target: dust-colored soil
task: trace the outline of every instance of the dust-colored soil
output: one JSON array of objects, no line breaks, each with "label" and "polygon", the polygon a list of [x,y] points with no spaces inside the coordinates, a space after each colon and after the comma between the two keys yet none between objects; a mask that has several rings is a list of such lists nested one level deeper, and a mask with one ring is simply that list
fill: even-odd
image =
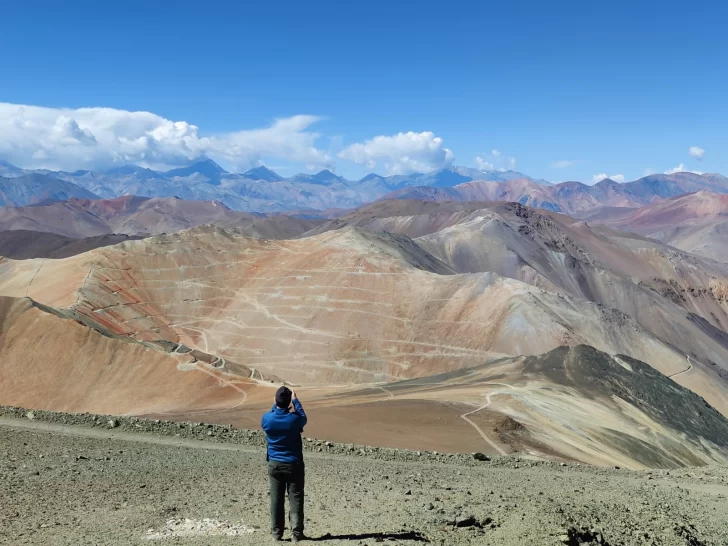
[{"label": "dust-colored soil", "polygon": [[[406,544],[551,545],[589,543],[636,545],[724,545],[728,532],[728,471],[723,467],[642,472],[520,460],[481,462],[453,456],[448,463],[425,459],[402,462],[382,460],[368,455],[347,456],[325,453],[307,453],[306,529],[310,536],[328,544]],[[188,439],[176,436],[67,425],[3,417],[0,421],[0,535],[1,544],[144,544],[150,536],[178,544],[268,544],[267,481],[263,448],[250,445]],[[192,534],[186,538],[174,537],[182,529]],[[217,528],[217,536],[205,535]]]},{"label": "dust-colored soil", "polygon": [[[449,404],[423,400],[386,400],[340,405],[326,404],[325,400],[306,403],[306,411],[311,421],[305,433],[313,437],[343,443],[350,443],[415,450],[429,450],[450,453],[481,451],[490,454],[497,454],[460,415],[469,408],[464,405]],[[182,413],[163,416],[152,414],[151,418],[162,417],[169,419],[195,421],[203,418],[206,422],[229,423],[236,427],[247,428],[259,427],[261,413],[269,409],[270,403],[245,406],[246,412],[239,409],[217,411],[213,413]],[[488,430],[492,427],[492,422],[498,417],[484,412],[471,417]]]}]

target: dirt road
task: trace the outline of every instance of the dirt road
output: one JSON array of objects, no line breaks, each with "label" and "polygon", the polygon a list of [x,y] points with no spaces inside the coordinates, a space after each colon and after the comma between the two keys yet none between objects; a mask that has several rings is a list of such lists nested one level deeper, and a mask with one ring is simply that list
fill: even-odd
[{"label": "dirt road", "polygon": [[686,355],[688,366],[686,369],[676,373],[669,376],[669,378],[673,379],[676,377],[689,372],[693,370],[693,365],[691,359],[689,355]]}]

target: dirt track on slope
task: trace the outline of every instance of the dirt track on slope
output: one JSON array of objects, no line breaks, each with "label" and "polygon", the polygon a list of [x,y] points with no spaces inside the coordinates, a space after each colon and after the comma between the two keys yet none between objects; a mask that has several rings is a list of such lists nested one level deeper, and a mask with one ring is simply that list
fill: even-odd
[{"label": "dirt track on slope", "polygon": [[[380,460],[367,453],[354,456],[307,452],[307,532],[324,544],[402,544],[503,545],[579,543],[577,538],[616,545],[723,545],[728,532],[728,472],[722,467],[643,472],[538,462],[506,458],[482,462],[454,456],[449,463],[424,458],[403,462]],[[165,540],[177,544],[267,544],[267,482],[263,449],[259,447],[124,430],[86,427],[5,417],[0,422],[0,544],[145,544],[150,536],[161,538],[169,520],[173,534],[187,522],[196,536]],[[236,537],[199,535],[215,523],[197,524],[207,518],[220,523],[216,528],[242,534]]]}]

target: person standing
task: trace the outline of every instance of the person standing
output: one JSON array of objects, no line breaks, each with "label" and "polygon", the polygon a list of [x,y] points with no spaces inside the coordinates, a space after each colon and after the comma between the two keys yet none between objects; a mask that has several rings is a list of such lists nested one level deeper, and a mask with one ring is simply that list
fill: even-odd
[{"label": "person standing", "polygon": [[274,540],[281,541],[285,527],[285,494],[288,493],[290,509],[290,525],[292,532],[292,542],[299,542],[305,539],[304,530],[304,493],[305,471],[302,446],[302,431],[308,420],[295,392],[283,386],[277,390],[272,410],[263,415],[261,425],[267,436],[267,456],[270,487],[271,533]]}]

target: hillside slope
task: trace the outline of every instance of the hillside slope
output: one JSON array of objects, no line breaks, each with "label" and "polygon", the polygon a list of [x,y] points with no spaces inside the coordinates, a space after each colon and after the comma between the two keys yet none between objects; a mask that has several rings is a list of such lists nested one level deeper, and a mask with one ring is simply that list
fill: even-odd
[{"label": "hillside slope", "polygon": [[174,232],[204,224],[212,224],[228,228],[237,228],[253,236],[261,236],[269,238],[287,238],[296,236],[315,227],[319,221],[283,216],[264,217],[260,215],[234,211],[218,202],[188,201],[176,198],[150,198],[128,195],[120,198],[100,200],[77,199],[31,207],[0,207],[0,230],[22,230],[54,233],[77,239],[107,234],[146,235]]},{"label": "hillside slope", "polygon": [[18,230],[20,231],[0,231],[0,256],[15,259],[49,258],[53,259],[64,258],[87,252],[96,248],[118,244],[127,240],[132,240],[140,238],[126,235],[103,235],[78,239],[71,238],[52,233]]},{"label": "hillside slope", "polygon": [[[197,421],[203,415],[218,422],[257,427],[258,416],[269,407],[273,376],[294,383],[310,402],[313,430],[335,440],[426,449],[514,452],[628,466],[675,466],[724,459],[720,418],[705,413],[705,423],[694,423],[695,439],[685,440],[687,422],[703,402],[676,384],[686,386],[724,414],[728,414],[726,381],[706,364],[708,355],[725,349],[698,328],[681,338],[662,339],[622,312],[572,295],[558,286],[549,290],[492,272],[457,273],[460,261],[437,257],[409,237],[347,228],[296,240],[263,240],[216,228],[204,227],[100,248],[62,260],[0,260],[0,295],[6,296],[0,322],[3,333],[0,343],[0,403],[52,409],[143,414]],[[682,422],[664,416],[665,406],[681,407]],[[369,432],[351,429],[350,423],[366,418]],[[551,352],[543,366],[528,356]]]},{"label": "hillside slope", "polygon": [[257,388],[258,382],[250,378],[251,370],[237,365],[219,366],[208,356],[187,350],[170,352],[165,345],[144,343],[112,334],[72,313],[50,309],[27,298],[0,297],[0,398],[4,404],[67,411],[113,413],[117,414],[163,412],[183,409],[229,407],[240,401],[242,385],[248,390]]},{"label": "hillside slope", "polygon": [[698,359],[724,367],[728,344],[728,268],[725,264],[688,254],[646,238],[575,220],[560,214],[536,210],[513,203],[443,203],[401,200],[379,202],[323,224],[310,233],[318,233],[349,226],[408,235],[429,252],[460,273],[494,272],[548,290],[562,293],[620,310],[666,341],[675,345]]},{"label": "hillside slope", "polygon": [[623,314],[561,293],[555,293],[492,273],[454,274],[452,269],[403,236],[379,235],[357,230],[338,231],[293,241],[269,241],[254,239],[218,229],[204,228],[100,249],[61,261],[0,262],[0,294],[30,297],[52,307],[70,307],[113,332],[144,340],[164,339],[186,345],[303,383],[316,384],[371,382],[429,375],[481,363],[486,359],[503,355],[538,354],[564,344],[586,343],[611,353],[628,354],[654,365],[666,373],[675,373],[685,368],[685,354],[657,338]]},{"label": "hillside slope", "polygon": [[618,229],[635,232],[658,240],[685,251],[728,263],[728,195],[704,191],[699,192],[675,197],[637,209],[628,214],[613,216],[608,215],[597,220]]},{"label": "hillside slope", "polygon": [[25,174],[11,178],[0,177],[0,206],[24,206],[49,201],[64,201],[72,198],[93,199],[99,197],[90,191],[74,183],[39,174]]}]

